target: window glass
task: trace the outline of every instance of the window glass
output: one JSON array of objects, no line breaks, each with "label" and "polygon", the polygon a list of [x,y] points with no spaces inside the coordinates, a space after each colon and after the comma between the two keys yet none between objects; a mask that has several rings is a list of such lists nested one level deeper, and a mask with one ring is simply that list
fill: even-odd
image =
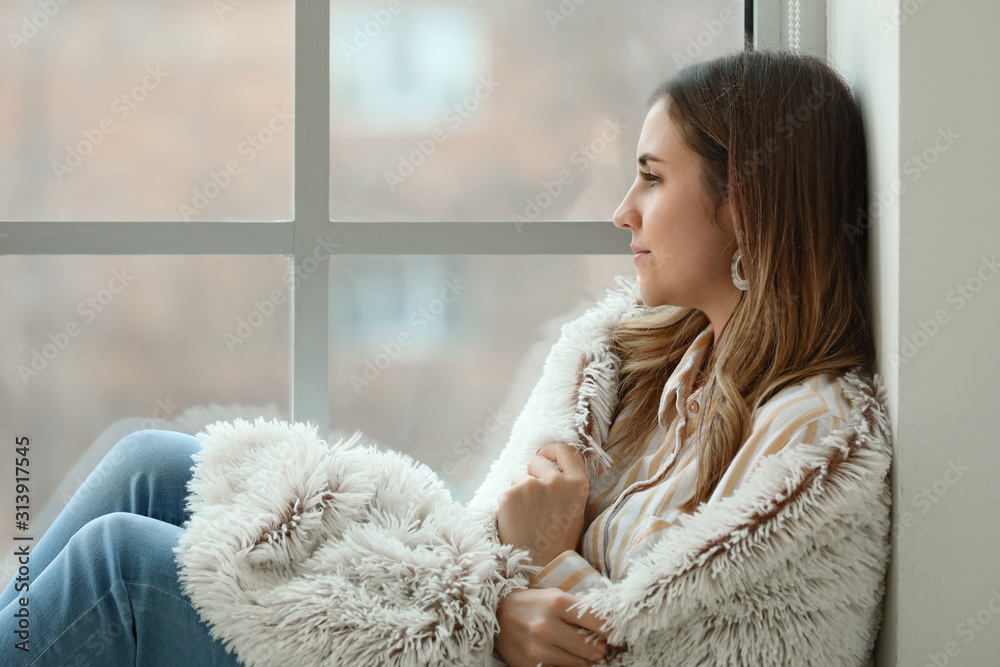
[{"label": "window glass", "polygon": [[[289,259],[278,256],[115,256],[0,256],[0,307],[4,320],[0,362],[0,439],[10,449],[18,436],[30,437],[30,527],[36,540],[104,453],[87,451],[105,430],[114,426],[118,434],[106,447],[131,430],[172,424],[194,432],[202,423],[237,415],[234,404],[248,406],[248,414],[287,415],[290,393]],[[0,473],[6,490],[14,476],[13,455],[0,458]],[[14,493],[0,494],[0,512],[13,517]],[[6,552],[15,528],[12,521],[0,525],[0,539]]]},{"label": "window glass", "polygon": [[0,2],[0,21],[6,36],[0,71],[0,220],[286,220],[291,218],[293,142],[293,1],[241,2],[237,0],[91,0],[80,2]]},{"label": "window glass", "polygon": [[331,267],[331,323],[330,356],[331,429],[348,435],[358,428],[365,433],[365,441],[406,453],[434,468],[461,500],[471,496],[475,483],[508,437],[513,421],[541,373],[542,363],[563,322],[603,297],[617,275],[634,276],[631,255],[620,256],[448,256],[340,257]]},{"label": "window glass", "polygon": [[635,148],[649,94],[681,66],[743,47],[743,0],[638,0],[626,3],[559,0],[358,0],[331,4],[331,218],[338,220],[371,221],[405,220],[460,221],[561,219],[608,219],[634,175]]}]

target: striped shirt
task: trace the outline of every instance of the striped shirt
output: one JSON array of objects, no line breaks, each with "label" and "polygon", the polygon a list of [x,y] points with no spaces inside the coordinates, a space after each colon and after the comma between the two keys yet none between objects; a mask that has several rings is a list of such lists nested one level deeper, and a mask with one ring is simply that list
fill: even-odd
[{"label": "striped shirt", "polygon": [[[701,389],[690,392],[713,335],[710,323],[689,346],[664,386],[658,410],[658,428],[643,448],[630,455],[612,453],[613,464],[592,482],[584,522],[584,530],[576,551],[565,551],[544,567],[528,585],[534,588],[559,588],[574,595],[608,585],[626,575],[630,562],[666,536],[680,513],[678,507],[693,494],[697,478],[697,452],[693,441],[701,407],[698,401]],[[757,410],[752,417],[752,429],[707,502],[713,503],[730,494],[751,475],[758,461],[790,445],[814,443],[847,422],[850,406],[841,391],[839,376],[827,372],[782,389]]]}]

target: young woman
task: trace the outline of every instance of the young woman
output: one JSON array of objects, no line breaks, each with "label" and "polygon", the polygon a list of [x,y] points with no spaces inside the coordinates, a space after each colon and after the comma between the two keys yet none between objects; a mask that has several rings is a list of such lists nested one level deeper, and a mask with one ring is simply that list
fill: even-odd
[{"label": "young woman", "polygon": [[[850,414],[837,379],[855,364],[873,371],[875,352],[869,314],[867,274],[867,161],[861,113],[852,93],[832,69],[817,59],[780,52],[744,52],[688,67],[656,90],[642,128],[636,155],[637,178],[614,216],[614,224],[630,231],[642,302],[648,307],[670,305],[619,325],[614,340],[623,363],[617,408],[606,448],[615,464],[590,485],[577,450],[560,442],[544,447],[501,498],[497,522],[502,541],[529,550],[535,564],[545,566],[527,590],[515,591],[499,603],[497,649],[511,666],[584,666],[608,653],[606,641],[590,642],[586,630],[599,632],[601,620],[567,613],[576,595],[624,577],[630,562],[668,534],[677,515],[731,494],[761,457],[798,444],[813,443],[843,424]],[[553,523],[561,528],[563,538],[538,549],[533,536],[552,534]]]},{"label": "young woman", "polygon": [[[641,296],[649,314],[619,324],[613,337],[622,365],[618,404],[606,448],[615,463],[590,485],[577,450],[561,442],[544,446],[502,497],[496,516],[502,541],[527,550],[540,570],[528,588],[510,593],[499,604],[496,650],[511,665],[588,665],[615,649],[587,638],[601,629],[601,619],[568,613],[576,595],[622,578],[635,558],[668,533],[677,515],[731,494],[761,458],[786,447],[817,441],[848,418],[837,377],[850,367],[875,363],[866,281],[867,172],[865,142],[859,108],[848,87],[821,60],[787,53],[746,51],[687,67],[655,93],[639,138],[636,180],[613,218],[616,225],[630,231]],[[98,466],[30,554],[31,591],[19,591],[16,578],[2,594],[0,662],[6,665],[239,665],[212,636],[179,588],[173,551],[186,519],[185,489],[198,439],[173,432],[142,431],[120,441]],[[22,605],[30,610],[30,652],[14,649]],[[542,546],[533,538],[555,525],[562,537]]]}]

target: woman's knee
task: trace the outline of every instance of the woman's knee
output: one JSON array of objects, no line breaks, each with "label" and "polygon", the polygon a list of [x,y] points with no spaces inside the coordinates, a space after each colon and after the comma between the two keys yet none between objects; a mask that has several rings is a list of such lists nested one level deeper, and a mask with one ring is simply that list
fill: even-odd
[{"label": "woman's knee", "polygon": [[127,581],[140,580],[165,570],[173,573],[174,565],[173,548],[176,544],[182,529],[168,523],[147,517],[126,512],[113,512],[91,519],[70,538],[71,551],[76,553],[85,565],[95,566],[99,563],[107,564],[112,580],[121,578]]},{"label": "woman's knee", "polygon": [[108,458],[112,463],[133,471],[187,474],[194,462],[191,456],[201,449],[200,442],[193,436],[179,432],[148,429],[143,429],[129,434],[118,441],[108,454]]}]

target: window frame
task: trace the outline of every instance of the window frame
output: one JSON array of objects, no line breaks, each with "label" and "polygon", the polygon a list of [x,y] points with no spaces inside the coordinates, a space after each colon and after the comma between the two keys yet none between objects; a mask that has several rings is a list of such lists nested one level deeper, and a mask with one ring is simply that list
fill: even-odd
[{"label": "window frame", "polygon": [[[295,4],[295,89],[293,207],[291,220],[282,222],[86,221],[0,221],[0,255],[282,255],[310,271],[293,271],[291,316],[291,419],[326,427],[329,422],[329,252],[317,252],[320,238],[336,248],[334,255],[441,255],[622,254],[624,235],[606,220],[568,221],[542,220],[522,228],[509,221],[481,222],[331,222],[329,213],[330,135],[330,4],[328,0],[298,0]],[[758,13],[755,0],[745,0],[746,32],[780,33],[777,11]],[[316,273],[328,277],[324,280],[308,280]]]}]

